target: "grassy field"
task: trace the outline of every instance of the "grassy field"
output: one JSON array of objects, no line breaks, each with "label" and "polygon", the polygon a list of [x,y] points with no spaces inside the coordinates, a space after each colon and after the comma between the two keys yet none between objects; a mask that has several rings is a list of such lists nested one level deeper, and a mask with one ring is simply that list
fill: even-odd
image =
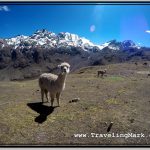
[{"label": "grassy field", "polygon": [[[147,77],[147,74],[150,70],[149,66],[137,65],[130,63],[126,63],[124,64],[115,64],[103,66],[100,68],[107,68],[107,76],[98,78],[96,73],[100,66],[83,68],[73,73],[70,73],[67,78],[66,88],[61,96],[60,107],[51,107],[49,103],[41,104],[40,93],[37,79],[33,80],[9,82],[3,81],[0,82],[0,144],[3,145],[150,145],[150,102],[150,77]],[[127,133],[140,134],[144,135],[144,137],[112,137],[100,137],[104,134],[115,134],[116,136],[120,134],[129,134]],[[81,99],[77,102],[69,103],[75,98]],[[111,122],[113,122],[112,128],[108,129]],[[57,106],[56,100],[53,104]]]}]

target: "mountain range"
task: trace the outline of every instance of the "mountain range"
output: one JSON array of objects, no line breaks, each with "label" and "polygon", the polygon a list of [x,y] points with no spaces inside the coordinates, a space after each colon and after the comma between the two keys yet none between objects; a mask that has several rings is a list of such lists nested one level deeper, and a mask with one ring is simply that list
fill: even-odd
[{"label": "mountain range", "polygon": [[90,40],[68,32],[61,32],[57,34],[50,32],[45,29],[41,29],[43,30],[38,30],[30,36],[18,35],[15,37],[10,38],[0,39],[0,70],[1,74],[0,76],[0,80],[8,80],[6,79],[15,80],[29,78],[38,76],[41,72],[54,72],[57,70],[57,66],[60,62],[64,61],[68,61],[72,66],[71,70],[74,71],[79,68],[86,66],[93,65],[102,65],[110,63],[115,63],[129,61],[138,61],[143,60],[145,61],[150,60],[150,48],[146,47],[142,47],[136,44],[131,40],[126,40],[121,42],[115,41],[117,40],[112,40],[100,45],[93,44]]},{"label": "mountain range", "polygon": [[58,48],[63,47],[67,48],[72,47],[79,47],[83,49],[81,50],[88,51],[94,51],[96,48],[98,52],[99,51],[108,46],[110,49],[119,50],[120,48],[124,49],[133,48],[140,48],[140,46],[137,46],[133,41],[129,40],[128,40],[118,43],[114,40],[108,42],[101,45],[98,45],[94,44],[89,40],[83,37],[79,37],[78,35],[69,33],[67,32],[61,32],[57,34],[50,32],[45,29],[41,29],[43,30],[38,30],[30,36],[18,35],[16,37],[5,39],[0,39],[0,44],[1,48],[5,47],[10,46],[14,49],[20,48],[19,49],[27,48],[29,49],[34,47],[49,48]]}]

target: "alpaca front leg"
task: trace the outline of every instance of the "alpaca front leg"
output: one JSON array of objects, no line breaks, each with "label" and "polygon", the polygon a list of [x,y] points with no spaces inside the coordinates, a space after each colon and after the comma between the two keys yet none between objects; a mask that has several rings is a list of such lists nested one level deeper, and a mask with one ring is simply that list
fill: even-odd
[{"label": "alpaca front leg", "polygon": [[50,93],[51,99],[51,105],[53,108],[53,106],[55,95],[51,94]]},{"label": "alpaca front leg", "polygon": [[57,93],[56,95],[58,106],[59,108],[60,104],[59,106],[60,93]]},{"label": "alpaca front leg", "polygon": [[44,90],[41,89],[41,95],[42,103],[44,103]]}]

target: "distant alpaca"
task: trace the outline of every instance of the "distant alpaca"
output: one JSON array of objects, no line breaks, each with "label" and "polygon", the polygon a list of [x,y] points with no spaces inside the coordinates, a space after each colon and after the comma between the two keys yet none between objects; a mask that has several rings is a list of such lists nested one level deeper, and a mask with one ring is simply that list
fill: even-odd
[{"label": "distant alpaca", "polygon": [[136,61],[135,63],[136,67],[138,64]]},{"label": "distant alpaca", "polygon": [[150,73],[149,74],[148,72],[147,77],[150,77]]},{"label": "distant alpaca", "polygon": [[146,66],[149,64],[146,62],[144,62],[143,65]]},{"label": "distant alpaca", "polygon": [[43,103],[44,101],[44,92],[47,99],[48,102],[48,92],[50,93],[51,101],[51,106],[53,106],[53,103],[56,96],[58,105],[59,107],[59,101],[61,93],[65,88],[65,83],[67,74],[70,72],[70,65],[68,63],[64,62],[65,63],[62,63],[57,67],[61,68],[61,73],[58,75],[53,74],[49,73],[43,73],[39,78],[39,85],[41,89],[41,98]]},{"label": "distant alpaca", "polygon": [[105,76],[103,75],[106,74],[107,69],[103,69],[105,70],[98,70],[97,73],[98,78],[101,73],[101,77]]}]

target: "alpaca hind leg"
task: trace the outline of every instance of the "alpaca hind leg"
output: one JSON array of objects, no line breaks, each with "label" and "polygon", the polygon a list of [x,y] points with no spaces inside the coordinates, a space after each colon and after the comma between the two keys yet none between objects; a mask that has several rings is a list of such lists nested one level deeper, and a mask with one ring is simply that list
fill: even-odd
[{"label": "alpaca hind leg", "polygon": [[56,95],[58,106],[59,108],[60,104],[59,106],[60,93],[57,93]]}]

